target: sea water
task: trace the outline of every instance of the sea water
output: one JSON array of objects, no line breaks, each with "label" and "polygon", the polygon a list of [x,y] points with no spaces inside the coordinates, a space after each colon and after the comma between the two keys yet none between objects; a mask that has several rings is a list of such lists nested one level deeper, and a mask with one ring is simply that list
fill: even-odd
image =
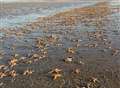
[{"label": "sea water", "polygon": [[[77,3],[66,3],[62,4],[64,3],[57,5],[53,5],[57,3],[52,4],[49,8],[42,8],[42,6],[38,8],[38,6],[36,9],[35,5],[32,7],[30,7],[35,9],[32,9],[37,11],[32,12],[27,14],[14,15],[13,13],[13,15],[9,14],[9,11],[8,14],[6,16],[2,17],[0,17],[0,28],[6,28],[24,25],[29,22],[35,21],[38,17],[44,17],[56,14],[57,13],[61,12],[65,10],[70,10],[68,9],[83,7],[91,5],[94,5],[96,3],[98,2],[81,2]],[[16,10],[15,14],[17,14],[17,11],[18,13],[20,9],[16,9]],[[21,13],[25,13],[26,12],[23,12],[27,10],[23,10],[22,12],[21,10]],[[24,9],[28,8],[26,7],[22,8]],[[40,5],[42,4],[41,2]],[[2,9],[2,4],[1,7]],[[16,8],[15,6],[14,8]]]}]

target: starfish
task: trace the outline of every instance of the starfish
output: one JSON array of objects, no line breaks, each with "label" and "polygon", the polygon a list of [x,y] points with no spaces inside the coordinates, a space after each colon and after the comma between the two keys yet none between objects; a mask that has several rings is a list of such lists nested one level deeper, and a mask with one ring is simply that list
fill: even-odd
[{"label": "starfish", "polygon": [[57,68],[49,72],[52,74],[53,80],[56,80],[62,76],[61,72],[62,70]]},{"label": "starfish", "polygon": [[17,65],[18,60],[14,58],[9,62],[9,66],[10,64],[12,68],[14,66]]},{"label": "starfish", "polygon": [[14,70],[10,72],[10,76],[15,77],[17,76],[16,71]]},{"label": "starfish", "polygon": [[56,80],[62,76],[63,75],[56,73],[58,74],[52,74],[53,78],[53,80]]},{"label": "starfish", "polygon": [[69,48],[67,49],[68,53],[75,53],[75,48]]},{"label": "starfish", "polygon": [[56,73],[56,74],[61,72],[62,70],[57,68],[49,72],[53,74]]},{"label": "starfish", "polygon": [[6,76],[7,75],[3,72],[0,72],[0,78],[2,78]]},{"label": "starfish", "polygon": [[115,56],[119,53],[119,50],[117,49],[112,49],[112,55]]},{"label": "starfish", "polygon": [[34,72],[32,70],[26,69],[28,70],[24,71],[23,75],[30,75]]}]

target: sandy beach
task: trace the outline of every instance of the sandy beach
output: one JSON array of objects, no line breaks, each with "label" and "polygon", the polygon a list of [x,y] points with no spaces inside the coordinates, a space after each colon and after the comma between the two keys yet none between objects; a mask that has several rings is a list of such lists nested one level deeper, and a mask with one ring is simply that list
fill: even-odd
[{"label": "sandy beach", "polygon": [[[0,88],[119,88],[120,86],[120,16],[118,8],[113,9],[113,8],[109,3],[105,2],[101,2],[96,4],[83,7],[77,7],[64,10],[48,16],[42,17],[38,17],[33,21],[17,27],[8,27],[0,28]],[[5,14],[4,10],[0,11]],[[4,19],[4,15],[0,17]],[[13,14],[12,12],[9,14]],[[26,14],[27,16],[27,11]]]}]

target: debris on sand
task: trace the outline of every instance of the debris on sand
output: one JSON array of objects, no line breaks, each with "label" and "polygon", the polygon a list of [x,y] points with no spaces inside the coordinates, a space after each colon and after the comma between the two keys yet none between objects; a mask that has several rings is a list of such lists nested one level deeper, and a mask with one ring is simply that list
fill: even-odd
[{"label": "debris on sand", "polygon": [[33,58],[38,58],[40,56],[37,54],[33,54]]},{"label": "debris on sand", "polygon": [[99,82],[98,78],[92,77],[90,78],[90,82],[97,83],[95,82]]},{"label": "debris on sand", "polygon": [[5,84],[3,82],[0,82],[0,87],[1,87]]},{"label": "debris on sand", "polygon": [[79,64],[84,65],[85,63],[83,61],[79,61]]},{"label": "debris on sand", "polygon": [[78,68],[74,70],[75,75],[76,74],[80,74],[80,68],[79,70]]},{"label": "debris on sand", "polygon": [[0,65],[0,70],[6,66],[4,65]]},{"label": "debris on sand", "polygon": [[15,54],[14,57],[18,57],[19,55],[20,54]]},{"label": "debris on sand", "polygon": [[96,43],[92,44],[91,45],[90,43],[89,48],[95,48],[99,45]]}]

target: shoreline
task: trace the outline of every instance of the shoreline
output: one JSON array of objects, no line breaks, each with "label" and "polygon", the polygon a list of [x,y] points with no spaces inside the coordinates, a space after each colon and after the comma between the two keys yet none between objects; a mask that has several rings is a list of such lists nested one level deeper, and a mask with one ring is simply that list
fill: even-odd
[{"label": "shoreline", "polygon": [[[47,9],[43,9],[41,12],[40,8],[39,3],[35,6],[37,7],[34,8],[31,8],[31,12],[30,10],[29,12],[30,6],[33,4],[27,3],[28,4],[25,8],[24,4],[22,8],[21,5],[23,4],[18,3],[18,4],[17,8],[13,3],[13,6],[9,5],[10,6],[6,6],[6,5],[1,8],[1,20],[6,20],[6,24],[4,21],[2,21],[1,28],[3,28],[6,26],[6,27],[7,28],[12,27],[10,28],[19,27],[26,24],[26,22],[30,23],[30,22],[34,21],[39,17],[45,17],[50,16],[61,13],[62,12],[69,11],[70,9],[77,8],[75,9],[79,8],[90,7],[94,5],[96,3],[90,3],[92,4],[88,3],[90,4],[86,3],[87,4],[83,3],[82,5],[82,2],[80,7],[80,3],[76,4],[75,3],[71,4],[73,3],[69,4],[71,3],[66,3],[67,6],[63,8],[60,8],[60,9],[64,9],[57,12],[57,10],[58,9],[59,11],[59,7],[61,5],[62,7],[62,5],[64,6],[65,4],[58,4],[60,3],[57,4],[58,6],[53,5],[52,7],[49,6],[52,4],[48,5],[49,9],[50,7],[52,10],[53,6],[54,8],[58,8],[56,10],[54,9],[53,8],[53,13],[52,11],[47,13]],[[47,4],[46,2],[44,6],[44,3],[42,6],[41,4],[41,9],[44,8],[46,8],[47,7]],[[20,22],[19,23],[20,19],[19,18],[21,17],[21,19],[28,18],[30,19],[25,19],[24,21]],[[26,8],[26,11],[22,11],[22,9],[23,9]],[[37,12],[35,12],[35,9],[36,8]],[[3,13],[2,9],[5,11]],[[16,7],[14,10],[13,7]],[[5,17],[2,17],[3,14]],[[14,25],[15,26],[10,26],[10,25]],[[12,20],[14,21],[12,24]],[[109,4],[111,3],[109,2],[108,2]],[[69,6],[70,4],[72,6]],[[8,10],[9,12],[9,13],[7,12]],[[11,20],[11,22],[8,21]],[[16,24],[13,23],[15,22]],[[116,12],[115,10],[114,12]],[[7,25],[8,25],[7,27],[6,25]],[[74,6],[75,5],[77,6]],[[113,10],[113,7],[112,8]],[[118,9],[119,11],[119,8]],[[12,11],[9,11],[10,10]],[[46,11],[43,11],[44,10]],[[38,13],[39,12],[41,13]],[[24,17],[25,16],[27,17]]]}]

